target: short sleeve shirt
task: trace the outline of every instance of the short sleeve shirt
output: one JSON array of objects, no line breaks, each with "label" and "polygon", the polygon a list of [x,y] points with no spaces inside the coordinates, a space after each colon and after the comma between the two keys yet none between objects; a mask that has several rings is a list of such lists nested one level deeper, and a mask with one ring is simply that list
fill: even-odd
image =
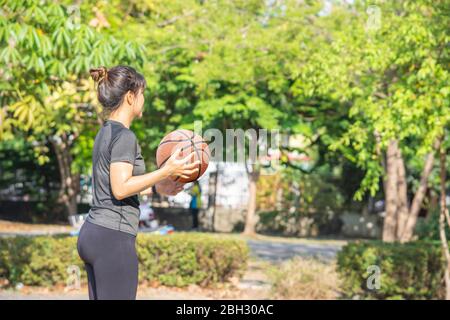
[{"label": "short sleeve shirt", "polygon": [[116,162],[127,162],[133,165],[133,176],[145,174],[145,163],[141,153],[141,149],[134,133],[120,122],[113,120],[106,120],[96,136],[93,151],[92,183],[93,197],[90,211],[87,220],[92,223],[112,229],[117,230],[136,235],[138,231],[139,218],[140,212],[138,195],[134,195],[118,201],[113,195],[110,182],[110,164]]}]

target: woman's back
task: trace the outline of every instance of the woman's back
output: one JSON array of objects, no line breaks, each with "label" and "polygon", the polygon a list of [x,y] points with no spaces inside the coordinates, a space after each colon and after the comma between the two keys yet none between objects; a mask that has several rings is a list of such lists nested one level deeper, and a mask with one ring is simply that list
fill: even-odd
[{"label": "woman's back", "polygon": [[128,162],[133,164],[133,175],[145,174],[145,164],[142,157],[140,148],[134,133],[118,121],[111,120],[107,120],[97,134],[94,145],[93,156],[93,199],[88,219],[90,222],[113,229],[130,233],[136,235],[137,231],[139,219],[139,203],[138,196],[136,195],[120,200],[115,199],[112,193],[110,181],[110,164],[114,162]]}]

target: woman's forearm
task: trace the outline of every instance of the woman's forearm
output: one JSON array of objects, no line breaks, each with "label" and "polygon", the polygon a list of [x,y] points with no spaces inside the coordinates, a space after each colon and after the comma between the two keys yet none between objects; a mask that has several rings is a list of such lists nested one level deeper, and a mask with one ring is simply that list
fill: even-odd
[{"label": "woman's forearm", "polygon": [[153,187],[148,187],[150,188],[145,189],[138,194],[142,196],[145,195],[151,195],[153,193],[152,188]]},{"label": "woman's forearm", "polygon": [[176,158],[181,156],[182,149],[180,148],[175,151],[165,163],[165,166],[153,172],[137,176],[132,176],[133,164],[123,161],[117,161],[110,164],[110,177],[111,187],[114,197],[119,200],[138,194],[144,190],[173,175],[186,178],[198,171],[198,160],[188,164],[187,162],[191,160],[195,153],[193,152],[187,156],[180,159]]},{"label": "woman's forearm", "polygon": [[166,169],[163,167],[152,172],[141,175],[136,176],[132,176],[126,180],[124,182],[120,187],[115,197],[119,200],[138,194],[150,188],[158,182],[167,178],[170,176]]}]

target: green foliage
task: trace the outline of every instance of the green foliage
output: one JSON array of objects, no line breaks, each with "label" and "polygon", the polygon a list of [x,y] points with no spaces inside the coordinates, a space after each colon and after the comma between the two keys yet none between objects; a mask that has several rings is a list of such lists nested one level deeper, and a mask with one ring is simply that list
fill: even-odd
[{"label": "green foliage", "polygon": [[[328,233],[337,232],[340,230],[334,229],[331,222],[335,222],[338,215],[344,207],[344,196],[333,182],[333,176],[330,172],[329,168],[320,168],[326,170],[318,170],[311,173],[304,173],[296,169],[288,167],[282,170],[279,176],[262,176],[258,184],[257,200],[260,220],[258,227],[260,231],[277,232],[294,235],[303,236],[308,236],[315,235],[319,232]],[[273,191],[278,189],[278,193]]]},{"label": "green foliage", "polygon": [[[72,1],[0,0],[0,140],[14,139],[19,131],[33,144],[39,165],[49,160],[47,143],[50,138],[66,135],[73,156],[72,171],[89,173],[93,141],[98,125],[96,120],[99,109],[92,83],[88,78],[88,68],[101,65],[130,64],[144,73],[148,83],[144,116],[132,126],[140,141],[148,167],[153,170],[155,151],[161,138],[168,132],[180,127],[192,129],[195,120],[203,120],[203,130],[214,127],[220,129],[278,128],[282,132],[302,134],[310,145],[302,151],[310,155],[316,151],[311,145],[316,144],[320,147],[318,163],[342,154],[365,172],[363,178],[357,177],[361,188],[347,187],[361,201],[367,191],[374,195],[380,188],[380,178],[384,174],[382,159],[387,143],[394,137],[398,138],[408,171],[410,185],[414,187],[423,164],[422,155],[431,150],[431,144],[449,124],[449,65],[447,45],[449,41],[449,1],[413,0],[391,1],[372,1],[381,11],[380,29],[366,30],[368,1],[335,1],[330,14],[322,14],[323,0],[301,1],[294,0],[278,1],[254,0],[207,1],[185,0],[82,1],[74,7]],[[92,21],[103,15],[109,26],[93,26]]]},{"label": "green foliage", "polygon": [[381,24],[379,30],[367,30],[367,1],[356,1],[350,5],[344,2],[333,2],[333,9],[329,15],[319,14],[323,7],[323,1],[269,3],[263,0],[245,1],[220,1],[208,2],[171,0],[159,1],[135,1],[129,9],[130,16],[120,21],[118,13],[128,6],[117,0],[117,10],[107,16],[121,26],[120,33],[123,37],[137,34],[146,47],[149,62],[146,66],[150,91],[147,97],[151,105],[139,128],[151,155],[163,134],[179,126],[191,128],[194,120],[203,120],[203,128],[279,128],[281,132],[298,133],[328,148],[329,153],[341,153],[366,173],[354,197],[361,201],[366,191],[374,195],[378,192],[383,171],[381,158],[389,139],[399,137],[408,168],[411,161],[420,163],[412,169],[420,171],[423,164],[420,156],[429,151],[433,142],[449,121],[448,50],[443,50],[448,40],[448,5],[442,2],[404,0],[392,2],[373,1],[381,11]]},{"label": "green foliage", "polygon": [[[42,187],[45,184],[46,180],[55,179],[55,165],[54,161],[48,161],[44,164],[41,165],[35,161],[36,155],[33,151],[32,145],[23,138],[24,137],[17,136],[15,140],[4,141],[0,141],[0,161],[1,173],[0,188],[6,188],[15,185],[16,183],[29,182],[31,181]],[[29,194],[33,198],[35,196],[39,196],[39,186],[25,184],[22,189],[24,194]]]},{"label": "green foliage", "polygon": [[[416,226],[415,233],[419,239],[424,240],[435,240],[440,241],[439,228],[439,223],[440,209],[433,209],[427,217],[423,219],[419,219],[419,220]],[[450,228],[446,222],[445,227],[447,238],[448,240],[450,237]]]},{"label": "green foliage", "polygon": [[[147,49],[148,63],[145,68],[149,91],[146,97],[150,107],[145,112],[141,124],[137,124],[138,133],[143,139],[143,147],[152,156],[158,143],[164,134],[177,127],[193,128],[194,120],[203,120],[203,128],[234,129],[264,128],[290,132],[301,119],[290,100],[289,85],[298,72],[297,66],[305,62],[309,54],[298,45],[303,41],[310,42],[312,24],[307,21],[321,9],[321,1],[313,1],[300,5],[294,1],[289,1],[285,11],[277,5],[267,5],[266,1],[259,0],[245,1],[202,1],[158,0],[153,2],[137,1],[130,6],[117,1],[118,11],[108,13],[108,19],[120,24],[120,35],[126,38],[137,33]],[[124,10],[130,12],[130,17],[120,20]]]},{"label": "green foliage", "polygon": [[[144,64],[144,52],[141,45],[131,41],[124,41],[94,29],[83,19],[86,15],[75,6],[65,5],[58,2],[34,0],[25,1],[9,0],[0,1],[2,9],[0,16],[0,57],[1,63],[0,86],[1,91],[0,98],[0,140],[13,139],[15,134],[22,132],[26,134],[28,141],[33,142],[38,146],[56,136],[66,135],[76,139],[92,129],[92,120],[96,113],[96,100],[92,84],[88,79],[90,68],[103,65],[110,66],[119,63],[131,63],[138,68]],[[39,163],[47,162],[45,149],[37,147]],[[84,151],[77,154],[85,162],[90,159]],[[72,169],[87,170],[78,163]],[[91,147],[86,144],[83,149]]]},{"label": "green foliage", "polygon": [[197,234],[177,234],[174,236],[140,236],[137,249],[140,263],[145,267],[145,271],[139,273],[142,280],[155,280],[163,284],[173,286],[184,286],[193,283],[205,285],[226,281],[228,278],[245,270],[249,252],[247,247],[244,242],[230,239],[222,239],[218,236],[214,236]]},{"label": "green foliage", "polygon": [[[335,85],[330,88],[328,82],[319,87],[322,92],[335,95],[339,100],[352,102],[348,113],[351,121],[344,135],[332,143],[332,150],[340,150],[347,157],[366,170],[366,175],[362,182],[360,190],[355,195],[357,199],[361,199],[364,192],[368,191],[373,195],[377,192],[383,171],[381,164],[382,154],[391,139],[398,139],[403,155],[408,155],[406,162],[412,157],[417,161],[426,153],[430,151],[435,140],[442,135],[449,122],[449,89],[448,50],[444,50],[449,40],[448,2],[418,1],[374,1],[381,14],[380,29],[367,30],[367,15],[345,13],[341,18],[346,23],[331,33],[334,40],[327,48],[329,53],[344,57],[340,64],[328,65],[330,72],[337,75]],[[354,6],[359,10],[363,10],[366,5],[365,1],[357,1]]]},{"label": "green foliage", "polygon": [[[384,243],[376,241],[368,242],[353,242],[346,245],[338,255],[338,265],[337,269],[342,282],[342,290],[346,298],[351,298],[357,296],[361,299],[443,299],[445,290],[443,280],[445,269],[444,256],[439,242],[418,241],[405,244],[395,243]],[[367,267],[377,265],[380,269],[380,288],[369,289],[367,285],[368,277],[374,274]]]},{"label": "green foliage", "polygon": [[[246,266],[248,255],[248,248],[243,241],[228,239],[210,235],[177,233],[169,236],[145,235],[138,235],[136,247],[139,261],[139,281],[156,281],[164,285],[173,286],[185,286],[189,284],[210,285],[227,280],[233,276],[240,275]],[[67,267],[74,265],[83,270],[84,266],[77,253],[77,237],[24,237],[0,238],[0,278],[5,278],[12,284],[20,282],[26,285],[47,286],[52,286],[56,284],[65,284],[67,277]],[[82,281],[86,281],[85,271],[81,271]]]},{"label": "green foliage", "polygon": [[76,245],[76,238],[66,237],[62,238],[42,237],[16,237],[14,238],[4,238],[0,239],[0,277],[5,278],[12,284],[20,282],[27,285],[51,286],[57,284],[64,284],[67,277],[67,268],[72,265],[76,265],[82,269],[83,265],[78,256]]}]

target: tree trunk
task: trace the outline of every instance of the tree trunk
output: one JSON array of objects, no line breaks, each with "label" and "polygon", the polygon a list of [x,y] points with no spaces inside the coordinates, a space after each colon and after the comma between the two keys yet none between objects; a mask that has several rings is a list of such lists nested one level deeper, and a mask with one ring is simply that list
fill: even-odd
[{"label": "tree trunk", "polygon": [[[386,175],[384,182],[386,209],[386,213],[384,221],[383,233],[382,237],[383,241],[390,242],[395,241],[406,242],[412,240],[414,230],[420,209],[426,194],[428,181],[430,175],[433,168],[434,156],[434,151],[430,152],[427,156],[421,176],[419,187],[415,194],[410,208],[408,204],[406,173],[403,157],[397,140],[391,140],[387,149],[386,163],[385,167]],[[439,149],[440,141],[436,141],[433,149]]]},{"label": "tree trunk", "polygon": [[[406,242],[412,239],[415,226],[416,226],[418,215],[427,191],[429,177],[433,168],[434,158],[434,151],[431,151],[426,157],[425,164],[421,176],[419,187],[416,192],[413,199],[406,223],[405,224],[400,240],[402,242]],[[439,150],[440,146],[440,140],[434,144],[434,149]]]},{"label": "tree trunk", "polygon": [[66,212],[66,216],[77,214],[77,196],[80,190],[79,191],[80,174],[72,174],[71,170],[72,158],[68,139],[66,134],[62,134],[60,142],[55,139],[51,139],[52,144],[57,158],[60,177],[60,189],[58,195],[58,203],[63,204]]},{"label": "tree trunk", "polygon": [[249,182],[249,197],[247,211],[244,233],[246,235],[253,235],[257,232],[255,231],[256,221],[256,205],[257,183],[260,175],[259,168],[257,168],[257,165],[252,165],[252,171],[248,172]]},{"label": "tree trunk", "polygon": [[391,140],[389,144],[387,149],[386,170],[387,172],[385,188],[385,202],[386,204],[383,230],[382,239],[387,242],[391,242],[396,240],[397,221],[397,185],[398,181],[397,176],[398,176],[397,161],[397,154],[398,142],[395,140]]},{"label": "tree trunk", "polygon": [[397,231],[396,236],[397,240],[400,240],[404,230],[409,213],[409,209],[407,192],[407,188],[406,173],[404,161],[401,152],[400,147],[399,149],[397,145],[397,180],[398,196],[397,211],[398,209],[397,216]]},{"label": "tree trunk", "polygon": [[450,253],[447,240],[446,231],[446,221],[450,226],[450,221],[447,216],[449,216],[446,204],[446,154],[445,149],[441,144],[440,153],[440,210],[439,227],[439,231],[443,252],[445,258],[446,264],[445,277],[446,295],[445,299],[450,301]]}]

